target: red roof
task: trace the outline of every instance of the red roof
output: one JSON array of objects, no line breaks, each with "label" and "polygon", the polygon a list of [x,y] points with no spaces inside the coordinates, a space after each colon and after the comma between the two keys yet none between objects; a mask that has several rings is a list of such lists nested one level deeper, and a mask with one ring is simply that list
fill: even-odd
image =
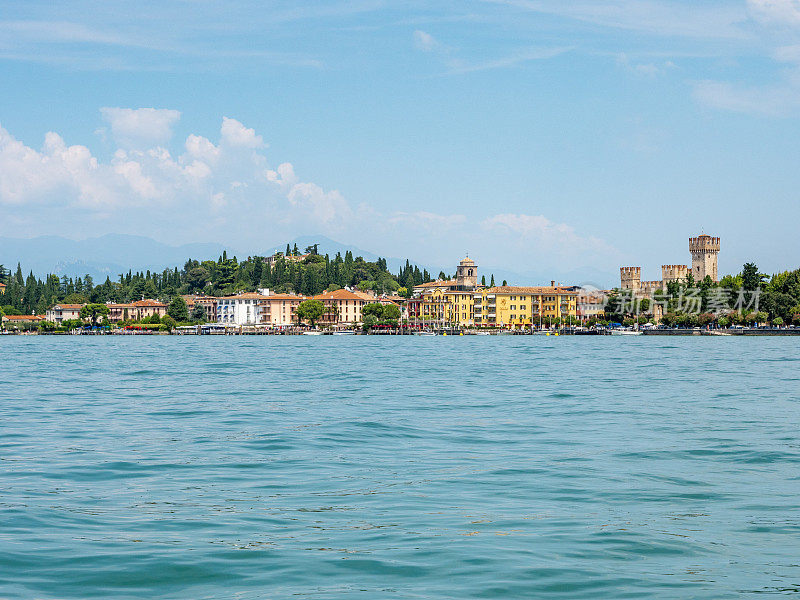
[{"label": "red roof", "polygon": [[81,304],[58,304],[53,306],[51,310],[79,310],[84,306]]},{"label": "red roof", "polygon": [[339,300],[350,300],[367,301],[364,297],[344,289],[340,289],[331,292],[327,292],[317,296],[314,296],[313,299],[322,301]]},{"label": "red roof", "polygon": [[132,303],[132,306],[137,307],[166,307],[167,304],[160,302],[156,300],[148,299],[137,301]]},{"label": "red roof", "polygon": [[9,321],[40,321],[44,320],[44,317],[37,315],[7,315],[2,317]]}]

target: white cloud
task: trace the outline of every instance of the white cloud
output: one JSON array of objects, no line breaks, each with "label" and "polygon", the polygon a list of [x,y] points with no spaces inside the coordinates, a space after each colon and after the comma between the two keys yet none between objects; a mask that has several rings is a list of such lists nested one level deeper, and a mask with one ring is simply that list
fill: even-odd
[{"label": "white cloud", "polygon": [[[108,162],[101,162],[83,145],[68,146],[57,133],[48,133],[40,151],[27,146],[0,127],[0,206],[45,207],[52,213],[88,210],[97,217],[113,216],[121,227],[145,220],[140,215],[158,216],[164,222],[181,223],[181,233],[196,235],[203,230],[206,217],[213,217],[231,232],[245,224],[250,228],[254,221],[304,225],[331,231],[352,213],[340,194],[300,180],[289,163],[282,164],[274,174],[267,167],[267,158],[259,152],[264,146],[262,137],[235,119],[223,118],[218,144],[196,134],[187,136],[183,153],[174,158],[160,143],[170,138],[172,125],[178,117],[179,112],[148,109],[103,109],[102,114],[109,122],[119,147]],[[225,207],[235,210],[231,215],[219,214]]]},{"label": "white cloud", "polygon": [[800,0],[747,0],[748,7],[755,18],[764,23],[781,25],[782,26],[795,26],[800,25]]},{"label": "white cloud", "polygon": [[148,108],[141,108],[137,109],[104,107],[100,109],[103,117],[110,125],[113,138],[119,146],[127,148],[146,148],[156,144],[165,144],[172,138],[172,126],[180,119],[180,112],[176,110]]},{"label": "white cloud", "polygon": [[800,35],[800,0],[747,0],[747,6],[753,21],[754,29],[760,36],[765,48],[770,49],[770,56],[779,68],[773,82],[765,84],[748,84],[746,80],[734,82],[730,81],[706,80],[692,82],[693,96],[697,102],[713,108],[734,112],[770,117],[785,117],[797,115],[800,111]]},{"label": "white cloud", "polygon": [[467,221],[466,216],[461,214],[453,214],[445,215],[433,213],[426,211],[406,212],[399,211],[392,214],[389,218],[389,222],[395,225],[409,226],[420,230],[439,233],[463,226]]},{"label": "white cloud", "polygon": [[564,47],[562,48],[526,48],[515,51],[508,55],[493,59],[484,61],[471,63],[458,59],[453,59],[448,62],[451,74],[464,74],[487,70],[512,67],[527,62],[538,60],[543,60],[553,58],[571,50],[571,48]]},{"label": "white cloud", "polygon": [[221,131],[221,141],[229,146],[254,149],[263,147],[263,141],[262,137],[256,134],[254,129],[248,128],[238,121],[224,116]]},{"label": "white cloud", "polygon": [[[289,161],[270,167],[262,136],[235,119],[223,118],[217,142],[195,133],[188,136],[175,157],[165,146],[119,147],[108,161],[98,160],[85,145],[68,145],[58,133],[48,133],[40,150],[30,148],[0,126],[0,208],[6,217],[0,224],[0,234],[31,235],[69,232],[70,236],[95,235],[98,231],[144,234],[173,242],[216,241],[255,249],[273,244],[276,240],[309,234],[335,235],[352,243],[365,244],[400,255],[421,254],[426,260],[449,264],[467,248],[510,268],[527,268],[531,256],[573,266],[613,255],[612,249],[597,240],[580,236],[568,225],[555,223],[540,215],[500,214],[483,219],[464,215],[411,210],[383,212],[368,204],[353,207],[341,193],[302,179]],[[149,138],[163,140],[167,133],[150,128]],[[118,109],[127,117],[151,114]]]},{"label": "white cloud", "polygon": [[800,110],[800,82],[791,80],[770,86],[760,87],[750,87],[732,84],[728,82],[706,80],[694,83],[693,96],[697,101],[710,107],[734,112],[747,113],[771,117],[785,117],[793,114]]},{"label": "white cloud", "polygon": [[438,44],[437,40],[430,34],[421,30],[416,30],[413,34],[414,47],[424,52],[430,52],[437,48]]},{"label": "white cloud", "polygon": [[663,36],[673,36],[703,39],[725,38],[742,39],[748,36],[740,26],[746,19],[745,8],[734,5],[725,8],[717,4],[709,6],[700,3],[667,2],[654,0],[574,0],[568,1],[528,0],[484,0],[492,3],[505,5],[519,9],[554,15],[605,27],[646,33]]},{"label": "white cloud", "polygon": [[495,233],[530,249],[564,255],[587,252],[595,252],[612,253],[613,249],[603,241],[594,237],[586,237],[578,235],[572,226],[562,223],[556,223],[542,215],[503,213],[484,219],[479,225],[487,231]]}]

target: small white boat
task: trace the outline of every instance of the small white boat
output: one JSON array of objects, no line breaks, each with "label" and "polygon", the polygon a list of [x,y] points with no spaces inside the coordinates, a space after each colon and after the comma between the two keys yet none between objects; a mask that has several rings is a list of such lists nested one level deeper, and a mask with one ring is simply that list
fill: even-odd
[{"label": "small white boat", "polygon": [[613,329],[611,331],[611,335],[641,335],[644,333],[641,331],[631,330]]},{"label": "small white boat", "polygon": [[433,336],[436,334],[435,333],[428,331],[418,331],[413,333],[415,334],[413,335],[424,336]]},{"label": "small white boat", "polygon": [[351,330],[343,330],[341,331],[335,331],[334,330],[333,335],[337,336],[346,335],[355,335],[355,331]]},{"label": "small white boat", "polygon": [[301,334],[306,335],[323,335],[323,332],[321,331],[305,331]]}]

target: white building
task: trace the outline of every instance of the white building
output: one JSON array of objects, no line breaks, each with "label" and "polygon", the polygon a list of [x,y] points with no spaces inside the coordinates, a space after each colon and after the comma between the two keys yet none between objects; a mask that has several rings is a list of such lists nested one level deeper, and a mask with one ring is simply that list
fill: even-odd
[{"label": "white building", "polygon": [[257,293],[248,292],[233,296],[222,297],[217,300],[217,323],[227,325],[255,325],[261,322],[262,303],[267,297]]},{"label": "white building", "polygon": [[82,304],[56,304],[53,307],[46,311],[46,320],[59,324],[60,324],[65,320],[80,319],[80,311],[83,306]]}]

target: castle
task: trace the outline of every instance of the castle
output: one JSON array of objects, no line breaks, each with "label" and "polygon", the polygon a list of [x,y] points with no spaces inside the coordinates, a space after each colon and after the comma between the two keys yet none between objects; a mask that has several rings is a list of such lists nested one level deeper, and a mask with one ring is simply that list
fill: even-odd
[{"label": "castle", "polygon": [[712,281],[718,282],[718,275],[717,260],[720,249],[720,238],[703,235],[693,238],[689,238],[689,249],[692,259],[691,269],[686,265],[662,265],[662,280],[641,281],[641,267],[620,267],[620,288],[624,290],[632,290],[634,294],[641,297],[650,296],[656,291],[667,288],[667,283],[685,281],[690,272],[696,282],[702,281],[708,275]]}]

